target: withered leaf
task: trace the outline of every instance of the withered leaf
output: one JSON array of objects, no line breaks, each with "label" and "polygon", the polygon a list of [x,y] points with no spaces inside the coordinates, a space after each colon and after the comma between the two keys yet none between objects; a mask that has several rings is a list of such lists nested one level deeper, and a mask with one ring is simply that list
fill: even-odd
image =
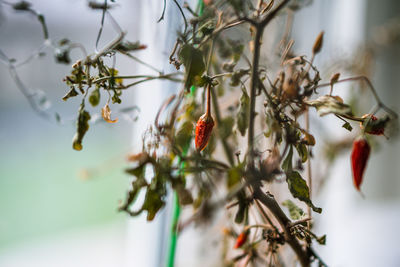
[{"label": "withered leaf", "polygon": [[324,116],[328,114],[333,113],[339,115],[344,115],[351,116],[353,115],[351,109],[352,108],[348,105],[343,103],[343,101],[340,97],[336,96],[324,95],[315,100],[304,101],[309,105],[315,107],[317,111],[320,116]]},{"label": "withered leaf", "polygon": [[111,120],[111,111],[107,102],[106,104],[102,109],[102,116],[105,121],[109,123],[116,123],[118,120],[118,118],[114,119],[116,120]]},{"label": "withered leaf", "polygon": [[84,110],[84,106],[85,105],[81,104],[78,115],[77,126],[77,130],[75,135],[73,139],[73,149],[78,150],[78,151],[82,150],[82,141],[85,134],[88,130],[89,128],[89,124],[88,122],[91,118],[90,113]]}]

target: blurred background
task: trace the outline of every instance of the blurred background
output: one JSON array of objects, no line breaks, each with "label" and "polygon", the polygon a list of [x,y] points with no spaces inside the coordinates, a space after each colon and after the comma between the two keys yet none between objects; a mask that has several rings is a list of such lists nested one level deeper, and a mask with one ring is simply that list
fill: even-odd
[{"label": "blurred background", "polygon": [[[51,51],[47,49],[48,55],[19,68],[18,73],[27,87],[44,91],[52,105],[49,110],[60,114],[63,123],[48,122],[35,114],[9,75],[7,65],[0,65],[0,171],[0,267],[95,266],[99,267],[132,266],[162,266],[166,242],[170,208],[166,208],[150,225],[141,217],[132,219],[117,211],[120,200],[124,199],[130,181],[124,173],[126,153],[140,151],[141,134],[153,119],[159,104],[167,96],[178,89],[173,84],[152,82],[130,90],[123,97],[123,107],[138,106],[141,114],[129,113],[116,124],[99,123],[92,125],[84,140],[84,149],[79,152],[72,150],[71,141],[75,131],[74,121],[80,101],[72,98],[66,103],[60,100],[68,90],[61,80],[70,70],[70,66],[55,64]],[[400,218],[400,139],[382,142],[379,150],[373,151],[363,185],[364,199],[352,188],[348,150],[335,162],[323,187],[315,202],[324,208],[323,216],[316,216],[317,234],[327,234],[327,245],[315,248],[330,266],[400,266],[400,247],[397,243],[400,236],[396,229]],[[322,56],[317,58],[317,66],[327,71],[338,57],[365,61],[364,55],[353,57],[367,46],[373,47],[371,67],[363,73],[369,75],[383,101],[399,113],[400,89],[400,2],[395,0],[335,0],[317,0],[295,14],[293,36],[296,41],[295,52],[308,54],[315,37],[322,30],[326,31]],[[136,55],[167,72],[171,69],[166,59],[174,41],[174,35],[181,22],[176,8],[168,2],[165,22],[156,23],[161,13],[163,1],[120,0],[112,11],[113,16],[128,33],[128,40],[140,40],[149,47]],[[66,37],[85,46],[89,52],[93,52],[102,12],[90,10],[84,0],[61,0],[55,1],[33,0],[33,7],[45,15],[51,39],[58,40]],[[23,60],[42,43],[42,32],[35,17],[15,12],[6,5],[0,5],[0,48],[8,57]],[[206,251],[201,246],[206,237],[192,229],[183,233],[178,243],[177,266],[204,266],[203,257],[218,258],[218,251]],[[150,69],[134,64],[125,58],[117,58],[120,74],[149,73]],[[107,19],[100,47],[116,37],[116,32]],[[336,126],[331,135],[339,138],[347,133]],[[319,165],[313,164],[315,175],[326,176]],[[285,25],[283,20],[271,26],[277,32]],[[71,54],[75,60],[81,57],[78,50]],[[352,87],[336,89],[345,91]],[[100,113],[100,107],[92,113]]]}]

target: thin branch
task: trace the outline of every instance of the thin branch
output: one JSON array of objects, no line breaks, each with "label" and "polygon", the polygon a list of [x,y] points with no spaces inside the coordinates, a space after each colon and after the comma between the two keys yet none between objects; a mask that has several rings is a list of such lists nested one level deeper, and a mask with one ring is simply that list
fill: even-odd
[{"label": "thin branch", "polygon": [[166,7],[166,0],[164,0],[163,3],[163,10],[161,16],[157,22],[157,23],[161,22],[164,18]]},{"label": "thin branch", "polygon": [[263,193],[260,188],[254,186],[254,197],[262,203],[270,210],[284,230],[286,243],[287,242],[296,254],[300,262],[303,267],[308,267],[310,264],[310,260],[307,251],[304,250],[296,238],[290,233],[290,229],[289,227],[291,223],[289,219],[282,210],[281,208],[272,195]]},{"label": "thin branch", "polygon": [[181,7],[177,1],[178,0],[173,0],[174,2],[177,6],[184,20],[185,27],[184,29],[184,33],[186,33],[187,32],[188,24],[187,20],[183,11]]},{"label": "thin branch", "polygon": [[100,40],[100,38],[102,34],[104,24],[106,9],[107,11],[107,0],[105,0],[104,3],[103,9],[102,12],[101,22],[98,34],[96,39],[95,50],[97,53],[98,45],[98,44]]},{"label": "thin branch", "polygon": [[[368,77],[361,75],[363,76],[360,76],[352,77],[336,81],[335,84],[340,83],[351,81],[359,81],[361,80],[366,82],[373,95],[377,102],[379,107],[384,109],[384,110],[390,114],[395,118],[399,117],[398,116],[397,113],[392,110],[385,105],[381,100],[378,95],[375,88],[374,87]],[[331,86],[331,82],[327,83],[319,84],[316,88],[326,87],[327,86]]]}]

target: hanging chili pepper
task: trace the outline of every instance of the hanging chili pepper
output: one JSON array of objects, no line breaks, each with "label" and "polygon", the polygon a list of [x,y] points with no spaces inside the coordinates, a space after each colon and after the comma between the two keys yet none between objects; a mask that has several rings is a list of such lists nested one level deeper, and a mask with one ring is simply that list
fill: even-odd
[{"label": "hanging chili pepper", "polygon": [[234,249],[237,249],[243,246],[243,245],[247,240],[248,235],[248,231],[244,231],[240,233],[236,240],[234,247]]},{"label": "hanging chili pepper", "polygon": [[369,156],[370,152],[370,146],[367,141],[363,136],[362,138],[358,139],[357,139],[353,142],[353,146],[351,156],[351,161],[353,176],[353,181],[354,185],[359,192],[360,190],[360,186],[362,182],[363,178],[364,171],[365,171]]},{"label": "hanging chili pepper", "polygon": [[214,121],[210,113],[210,108],[211,110],[210,103],[210,95],[211,85],[208,85],[207,90],[207,102],[206,113],[201,116],[197,122],[196,126],[195,137],[195,144],[196,148],[198,151],[202,151],[207,145],[214,125]]}]

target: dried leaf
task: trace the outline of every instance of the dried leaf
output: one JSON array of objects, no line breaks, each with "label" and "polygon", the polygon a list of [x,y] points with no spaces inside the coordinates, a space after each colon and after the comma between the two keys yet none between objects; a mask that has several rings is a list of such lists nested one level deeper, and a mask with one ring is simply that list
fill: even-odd
[{"label": "dried leaf", "polygon": [[71,88],[69,92],[61,99],[64,101],[65,101],[71,97],[77,96],[78,94],[78,93],[75,89],[75,87],[71,86]]},{"label": "dried leaf", "polygon": [[340,97],[336,96],[324,95],[315,100],[305,101],[308,105],[315,107],[317,111],[320,116],[324,116],[328,114],[333,113],[339,115],[353,116],[352,115],[351,107],[348,105],[343,103],[343,101]]},{"label": "dried leaf", "polygon": [[350,124],[349,122],[346,122],[341,126],[351,132],[353,128]]},{"label": "dried leaf", "polygon": [[114,119],[116,120],[111,120],[111,111],[108,105],[108,103],[106,103],[106,104],[102,109],[102,116],[105,121],[109,123],[116,123],[118,120],[118,118]]},{"label": "dried leaf", "polygon": [[73,149],[78,150],[78,151],[82,150],[82,141],[85,134],[88,130],[89,129],[89,125],[88,121],[89,121],[91,117],[89,113],[88,112],[84,110],[84,106],[85,105],[81,104],[78,115],[77,126],[77,130],[75,135],[73,139]]}]

